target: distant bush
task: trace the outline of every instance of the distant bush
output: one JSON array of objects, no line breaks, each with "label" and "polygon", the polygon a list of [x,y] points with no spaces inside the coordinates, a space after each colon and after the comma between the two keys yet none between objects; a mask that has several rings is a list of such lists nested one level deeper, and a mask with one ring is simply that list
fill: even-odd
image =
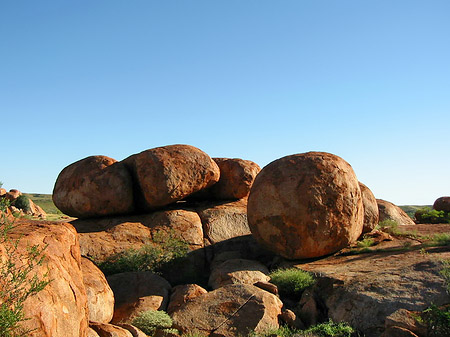
[{"label": "distant bush", "polygon": [[441,223],[450,223],[450,213],[448,212],[435,210],[428,207],[425,207],[420,209],[415,212],[415,216],[416,222],[421,223],[428,223],[432,224]]},{"label": "distant bush", "polygon": [[123,272],[142,271],[151,271],[156,273],[160,272],[162,268],[168,268],[166,267],[186,257],[188,250],[188,244],[176,238],[171,234],[165,234],[168,236],[163,240],[162,235],[160,232],[154,236],[154,243],[152,244],[145,245],[139,249],[130,249],[108,257],[105,261],[98,263],[98,267],[102,270],[105,275],[110,275]]},{"label": "distant bush", "polygon": [[21,195],[11,204],[14,206],[19,209],[24,210],[22,211],[27,212],[31,211],[30,203],[30,199],[26,196],[25,195]]},{"label": "distant bush", "polygon": [[290,298],[299,299],[303,291],[308,287],[315,283],[314,277],[309,273],[300,269],[294,268],[288,269],[280,269],[276,270],[269,274],[272,283],[277,285],[279,292],[281,296],[290,297]]},{"label": "distant bush", "polygon": [[169,330],[172,326],[173,322],[171,318],[167,313],[163,311],[150,310],[141,313],[137,317],[133,319],[131,323],[138,328],[147,335],[152,336],[154,335],[157,329],[162,330]]}]

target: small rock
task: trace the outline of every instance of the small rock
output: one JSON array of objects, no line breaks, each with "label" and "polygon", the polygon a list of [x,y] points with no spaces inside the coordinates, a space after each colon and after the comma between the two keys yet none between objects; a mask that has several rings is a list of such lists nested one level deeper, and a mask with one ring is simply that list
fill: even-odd
[{"label": "small rock", "polygon": [[267,282],[270,280],[268,268],[257,261],[242,259],[233,259],[224,262],[220,265],[213,269],[210,275],[208,284],[213,290],[229,284],[253,284],[259,281]]},{"label": "small rock", "polygon": [[190,301],[191,301],[197,297],[207,293],[207,290],[198,285],[194,284],[187,284],[185,285],[180,285],[176,286],[172,289],[172,293],[170,297],[170,301],[167,310],[168,313],[171,314],[178,310],[181,306]]},{"label": "small rock", "polygon": [[110,324],[94,322],[89,322],[90,326],[99,336],[100,337],[133,337],[133,335],[127,330],[118,326],[117,326]]},{"label": "small rock", "polygon": [[263,281],[259,281],[253,284],[255,285],[255,286],[262,289],[267,291],[275,295],[278,295],[279,291],[278,292],[278,288],[275,284],[268,282]]}]

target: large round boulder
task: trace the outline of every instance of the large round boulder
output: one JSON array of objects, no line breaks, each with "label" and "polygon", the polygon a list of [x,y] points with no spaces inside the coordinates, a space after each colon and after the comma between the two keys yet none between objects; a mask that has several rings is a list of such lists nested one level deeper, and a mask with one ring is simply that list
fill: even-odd
[{"label": "large round boulder", "polygon": [[439,198],[434,202],[433,209],[440,211],[450,212],[450,198],[449,196],[445,196]]},{"label": "large round boulder", "polygon": [[215,184],[219,179],[220,175],[220,171],[216,163],[205,153],[199,149],[188,145],[171,145],[147,150],[129,157],[123,161],[130,170],[137,185],[136,188],[137,201],[141,210],[153,210],[170,204],[183,199],[196,192]]},{"label": "large round boulder", "polygon": [[356,240],[360,236],[363,226],[363,208],[361,192],[357,178],[351,166],[341,158],[332,154],[320,152],[311,152],[302,154],[290,155],[277,160],[264,167],[256,178],[250,193],[248,203],[248,221],[252,232],[255,237],[263,246],[288,259],[298,259],[318,257],[333,253],[345,247]]},{"label": "large round boulder", "polygon": [[406,212],[396,205],[388,201],[380,199],[376,199],[377,201],[379,212],[379,221],[382,222],[387,220],[392,221],[400,225],[415,225],[414,221],[408,216]]},{"label": "large round boulder", "polygon": [[227,200],[240,199],[248,196],[250,190],[255,178],[261,169],[259,165],[249,160],[245,160],[236,158],[232,159],[228,158],[212,158],[217,164],[220,170],[220,178],[218,182],[210,188],[210,192],[213,198],[219,200]]},{"label": "large round boulder", "polygon": [[64,213],[71,216],[82,218],[128,213],[133,212],[133,190],[131,177],[125,166],[114,159],[104,156],[91,156],[74,163],[63,169],[59,175],[55,184],[53,192],[53,200],[56,206]]},{"label": "large round boulder", "polygon": [[379,220],[379,214],[378,205],[375,197],[371,190],[367,186],[360,182],[359,184],[361,189],[363,205],[364,209],[364,217],[363,234],[371,232],[378,224]]}]

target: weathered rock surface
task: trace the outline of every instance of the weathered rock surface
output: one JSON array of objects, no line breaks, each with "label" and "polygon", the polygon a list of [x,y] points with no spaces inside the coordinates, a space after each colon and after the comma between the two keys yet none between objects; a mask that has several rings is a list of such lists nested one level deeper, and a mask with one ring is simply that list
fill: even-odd
[{"label": "weathered rock surface", "polygon": [[360,331],[367,337],[379,337],[385,328],[385,318],[401,308],[414,311],[421,311],[425,309],[432,303],[438,305],[450,302],[450,297],[446,292],[444,281],[440,273],[442,266],[439,261],[450,258],[450,252],[443,248],[427,249],[427,254],[421,254],[419,250],[390,252],[381,252],[374,254],[364,254],[352,256],[335,256],[312,262],[296,265],[302,269],[315,273],[318,277],[318,283],[314,291],[315,295],[326,309],[330,318],[336,321],[344,321]]},{"label": "weathered rock surface", "polygon": [[339,157],[328,153],[315,152],[292,155],[277,160],[264,167],[256,178],[251,190],[248,202],[248,219],[251,230],[258,242],[282,256],[289,259],[298,259],[318,257],[333,253],[345,247],[356,240],[360,236],[363,226],[363,209],[361,193],[358,181],[350,165]]},{"label": "weathered rock surface", "polygon": [[107,277],[108,282],[114,293],[115,301],[115,308],[114,315],[112,323],[128,323],[141,312],[149,310],[166,310],[170,297],[171,285],[163,278],[151,272],[128,272],[112,275]]},{"label": "weathered rock surface", "polygon": [[408,310],[404,309],[399,309],[387,317],[385,321],[385,325],[386,329],[384,334],[386,337],[393,335],[392,331],[388,331],[399,327],[403,329],[407,329],[410,332],[420,336],[427,336],[427,327],[419,322],[416,317],[421,316],[416,312],[412,312]]},{"label": "weathered rock surface", "polygon": [[15,200],[23,193],[16,189],[11,189],[10,191],[6,193],[6,197],[9,201],[13,202]]},{"label": "weathered rock surface", "polygon": [[379,223],[379,213],[377,201],[371,190],[367,186],[360,182],[359,185],[361,190],[364,212],[364,220],[363,229],[362,233],[368,233],[372,231]]},{"label": "weathered rock surface", "polygon": [[[48,279],[52,281],[40,292],[28,298],[24,304],[24,313],[29,320],[22,322],[22,326],[27,329],[36,329],[30,336],[67,337],[86,337],[88,325],[88,312],[87,297],[81,270],[81,258],[77,233],[71,225],[65,223],[53,224],[35,221],[31,222],[18,220],[15,227],[10,233],[10,239],[21,239],[15,257],[25,254],[27,247],[32,245],[47,246],[44,252],[45,258],[45,263],[35,268],[35,272],[41,280]],[[44,276],[48,271],[48,277]],[[18,267],[21,262],[17,261]]]},{"label": "weathered rock surface", "polygon": [[172,293],[170,297],[170,301],[167,310],[168,313],[171,314],[176,311],[186,303],[192,300],[197,297],[207,293],[207,290],[198,285],[194,284],[187,284],[181,285],[176,286],[172,289]]},{"label": "weathered rock surface", "polygon": [[278,317],[281,313],[282,303],[279,298],[272,294],[251,285],[234,284],[236,285],[228,285],[198,297],[182,306],[179,310],[172,314],[174,322],[174,327],[184,332],[196,329],[200,332],[212,336],[221,336],[228,337],[243,335],[251,331],[261,332],[269,328],[278,327]]},{"label": "weathered rock surface", "polygon": [[133,336],[129,330],[110,324],[94,322],[90,322],[90,326],[99,336],[100,337],[133,337]]},{"label": "weathered rock surface", "polygon": [[91,156],[74,163],[63,169],[59,175],[55,184],[53,192],[53,200],[56,206],[64,213],[71,216],[81,218],[131,213],[134,209],[133,202],[133,189],[131,177],[125,166],[114,159],[104,156]]},{"label": "weathered rock surface", "polygon": [[212,199],[221,200],[228,200],[239,199],[247,197],[254,180],[261,169],[257,164],[249,160],[224,158],[212,158],[217,164],[220,170],[220,178],[218,182],[209,188],[207,192]]},{"label": "weathered rock surface", "polygon": [[206,204],[195,209],[198,213],[201,219],[205,241],[205,245],[213,244],[236,237],[251,234],[247,218],[247,199],[242,199],[234,202]]},{"label": "weathered rock surface", "polygon": [[30,208],[29,212],[26,212],[30,215],[41,218],[45,219],[46,215],[47,215],[45,211],[39,206],[37,205],[30,199],[29,201],[30,203]]},{"label": "weathered rock surface", "polygon": [[154,210],[183,199],[194,193],[211,186],[219,180],[220,175],[220,171],[216,163],[205,153],[199,149],[188,145],[171,145],[147,150],[129,157],[123,161],[132,173],[135,184],[137,200],[140,209],[145,210]]},{"label": "weathered rock surface", "polygon": [[208,284],[213,290],[229,284],[248,284],[252,285],[259,281],[263,282],[267,282],[270,280],[269,271],[266,266],[259,262],[258,261],[242,259],[232,259],[224,262],[213,269],[210,275]]},{"label": "weathered rock surface", "polygon": [[120,324],[119,326],[124,329],[128,330],[132,335],[134,337],[147,337],[147,335],[139,329],[136,327],[130,324]]},{"label": "weathered rock surface", "polygon": [[89,312],[89,321],[104,323],[109,323],[112,319],[114,311],[114,295],[103,273],[89,259],[82,257],[81,262],[81,268],[83,277],[83,281],[85,286],[87,295]]},{"label": "weathered rock surface", "polygon": [[93,329],[90,326],[87,331],[87,337],[99,337],[98,333]]},{"label": "weathered rock surface", "polygon": [[436,200],[433,205],[433,209],[440,211],[450,212],[450,197],[446,196],[442,197],[441,197]]},{"label": "weathered rock surface", "polygon": [[191,249],[197,249],[203,247],[203,235],[202,224],[199,216],[195,212],[184,210],[166,210],[143,215],[137,215],[110,217],[98,219],[89,219],[75,220],[72,223],[79,233],[82,254],[101,261],[109,256],[131,248],[136,249],[153,242],[155,236],[163,239],[171,235],[176,238],[185,242],[189,245]]},{"label": "weathered rock surface", "polygon": [[7,192],[6,189],[2,188],[0,188],[0,197],[4,197],[5,196]]},{"label": "weathered rock surface", "polygon": [[381,199],[376,199],[378,205],[379,213],[379,221],[381,222],[387,220],[391,220],[395,222],[400,225],[414,225],[414,221],[399,207],[392,203]]}]

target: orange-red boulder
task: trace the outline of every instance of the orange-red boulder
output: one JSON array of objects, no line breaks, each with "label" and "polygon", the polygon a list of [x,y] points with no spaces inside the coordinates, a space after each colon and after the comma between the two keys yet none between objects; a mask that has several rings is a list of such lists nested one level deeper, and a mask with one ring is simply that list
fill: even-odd
[{"label": "orange-red boulder", "polygon": [[197,330],[201,334],[212,336],[232,337],[243,335],[247,335],[249,331],[262,332],[279,326],[278,321],[278,317],[281,313],[281,309],[283,305],[280,299],[274,295],[252,285],[236,284],[225,286],[205,294],[199,296],[181,306],[172,316],[174,322],[173,326],[183,333],[190,331]]},{"label": "orange-red boulder", "polygon": [[367,186],[360,182],[359,184],[361,189],[363,205],[364,209],[364,217],[363,234],[371,232],[378,224],[379,220],[379,214],[378,205],[375,197],[372,192]]},{"label": "orange-red boulder", "polygon": [[[36,329],[31,336],[50,337],[85,337],[88,329],[88,309],[87,298],[81,268],[81,257],[77,233],[71,225],[65,223],[51,224],[43,222],[23,223],[19,221],[10,233],[10,239],[21,239],[14,257],[18,259],[26,254],[27,248],[35,244],[45,248],[44,252],[45,260],[41,266],[37,266],[31,276],[35,271],[39,279],[43,280],[47,279],[51,281],[43,290],[28,298],[24,303],[24,312],[27,319],[20,324],[26,329]],[[25,261],[16,260],[18,266]]]},{"label": "orange-red boulder", "polygon": [[185,284],[183,285],[179,285],[172,288],[172,293],[170,297],[170,301],[168,305],[167,312],[170,314],[178,310],[181,306],[199,296],[207,293],[207,290],[196,284]]},{"label": "orange-red boulder", "polygon": [[83,277],[83,281],[85,286],[88,299],[89,317],[89,321],[105,323],[109,323],[112,319],[114,311],[114,295],[104,275],[93,262],[86,258],[82,257],[81,264],[81,268]]},{"label": "orange-red boulder", "polygon": [[264,167],[256,178],[250,193],[248,204],[248,219],[251,231],[255,237],[262,245],[288,259],[313,258],[333,253],[345,247],[356,240],[360,236],[363,226],[363,208],[361,192],[357,178],[351,166],[341,158],[332,154],[320,152],[310,152],[302,154],[291,155],[277,160]]},{"label": "orange-red boulder", "polygon": [[220,170],[220,178],[218,182],[209,188],[207,192],[211,199],[222,200],[229,200],[240,199],[248,196],[252,185],[256,176],[261,170],[259,165],[249,160],[245,160],[237,158],[232,159],[228,158],[212,158],[217,164]]},{"label": "orange-red boulder", "polygon": [[382,222],[388,220],[394,221],[399,225],[415,225],[414,221],[399,207],[391,202],[380,199],[376,199],[377,201],[379,212],[379,221]]},{"label": "orange-red boulder", "polygon": [[136,192],[139,207],[144,210],[153,210],[185,198],[192,194],[212,185],[219,180],[220,172],[216,163],[205,153],[199,149],[188,145],[171,145],[147,150],[129,157],[123,161],[132,173],[136,184]]},{"label": "orange-red boulder", "polygon": [[128,213],[132,212],[134,208],[133,201],[133,189],[131,176],[125,166],[114,159],[104,156],[91,156],[74,163],[63,169],[59,175],[55,184],[53,192],[53,200],[56,206],[64,213],[71,216],[82,218]]},{"label": "orange-red boulder", "polygon": [[450,212],[450,197],[446,196],[438,198],[434,203],[433,208],[434,209],[440,211]]}]

